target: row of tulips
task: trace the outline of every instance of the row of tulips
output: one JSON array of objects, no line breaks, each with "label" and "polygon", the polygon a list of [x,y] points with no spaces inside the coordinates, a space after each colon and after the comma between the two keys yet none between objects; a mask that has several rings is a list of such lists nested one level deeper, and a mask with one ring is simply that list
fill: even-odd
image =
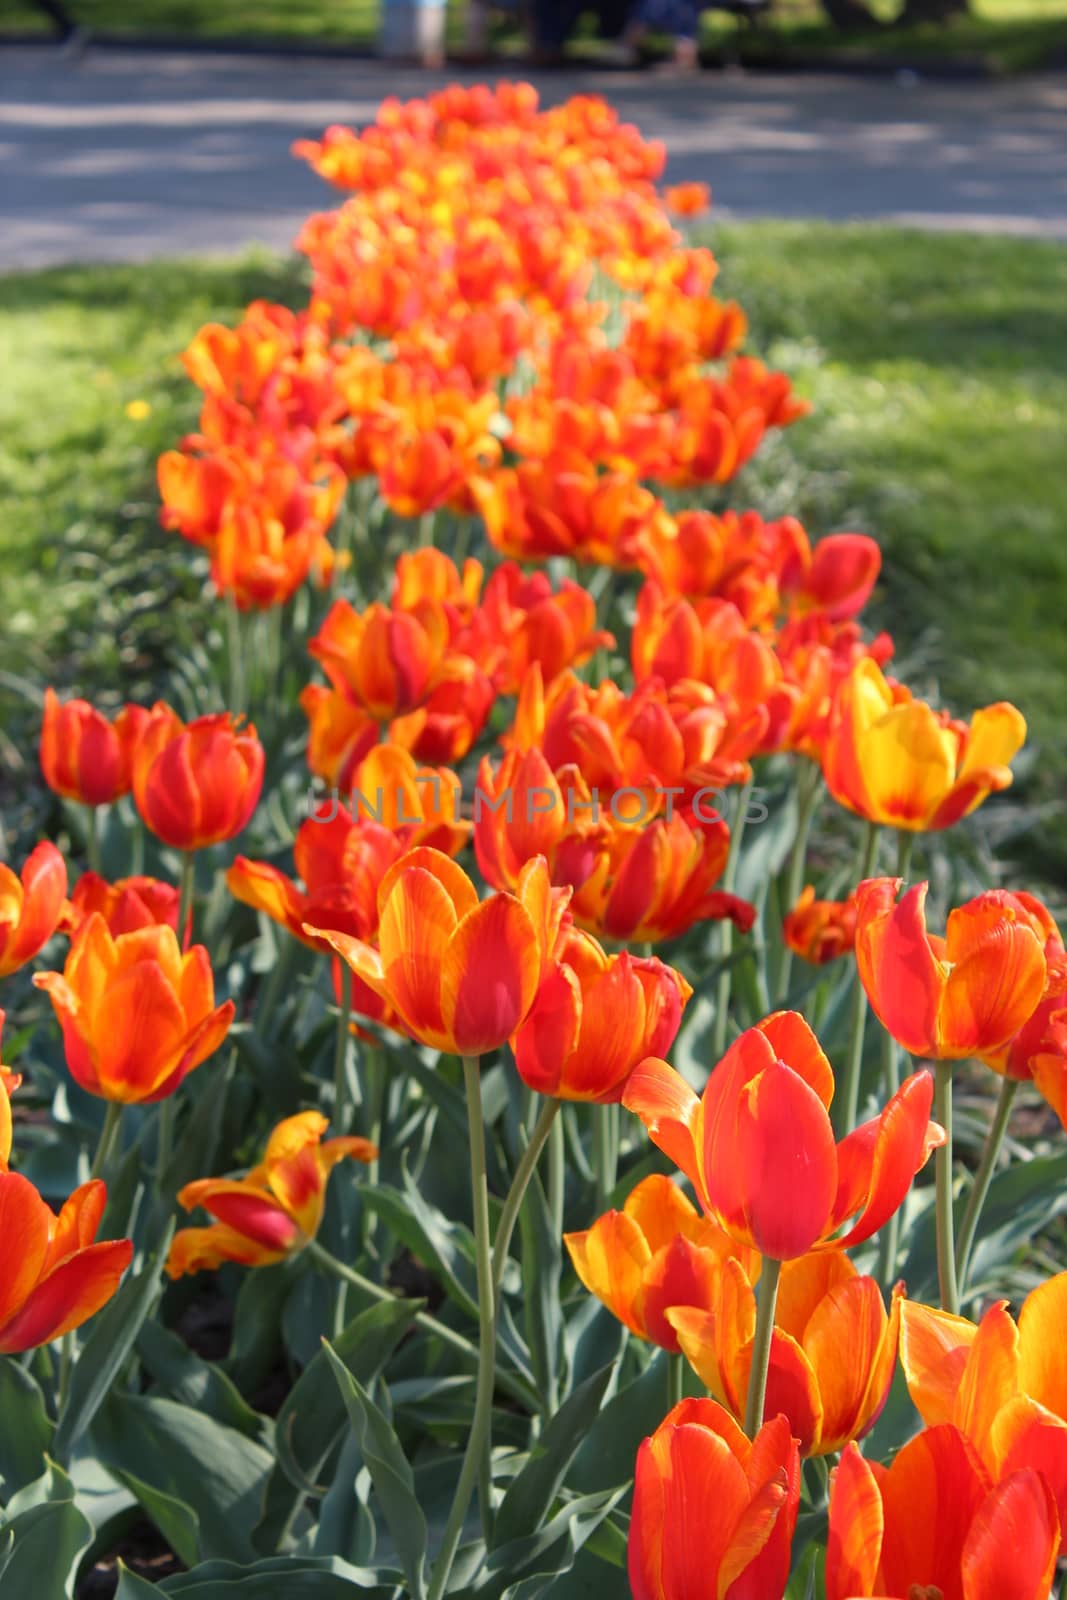
[{"label": "row of tulips", "polygon": [[[471,1292],[423,1230],[454,1305],[416,1311],[412,1330],[463,1369],[470,1397],[459,1448],[446,1451],[449,1499],[430,1549],[402,1441],[386,1393],[342,1390],[404,1580],[364,1542],[359,1588],[421,1596],[558,1593],[584,1539],[590,1560],[625,1562],[635,1600],[779,1600],[807,1578],[814,1539],[827,1600],[1045,1600],[1067,1522],[1067,1380],[1059,1346],[1067,1273],[1035,1286],[1014,1322],[1000,1299],[973,1322],[972,1259],[1020,1083],[1067,1119],[1067,952],[1053,915],[1035,895],[991,887],[957,904],[935,934],[909,859],[1009,785],[1026,723],[1004,702],[959,721],[885,674],[893,643],[860,621],[881,572],[875,541],[686,503],[737,472],[765,432],[803,414],[785,379],[737,353],[745,318],[708,295],[716,264],[670,221],[703,204],[691,190],[657,195],[663,155],[593,98],[542,111],[527,85],[389,103],[361,135],[335,128],[299,153],[354,197],[303,229],[313,286],[306,311],[255,303],[237,328],[205,327],[184,358],[204,397],[198,433],[159,461],[163,522],[206,553],[208,580],[229,623],[230,710],[184,719],[166,703],[105,712],[47,690],[39,743],[44,780],[79,816],[89,867],[72,884],[60,849],[42,841],[17,873],[0,865],[0,978],[67,948],[63,962],[32,977],[52,1003],[72,1083],[107,1104],[87,1178],[56,1214],[11,1160],[21,1101],[35,1080],[34,1037],[0,1078],[0,1350],[61,1347],[52,1400],[62,1436],[79,1365],[73,1333],[112,1299],[132,1258],[149,1278],[313,1268],[340,1296],[315,1332],[347,1350],[348,1300],[396,1307],[392,1268],[430,1202],[382,1217],[379,1163],[393,1155],[455,1165],[428,1110],[462,1083],[469,1151]],[[567,1479],[581,1440],[571,1440],[546,1494],[530,1485],[578,1399],[546,1368],[534,1304],[546,1297],[629,1337],[603,1382],[622,1402],[661,1361],[654,1430],[597,1471],[614,1490],[592,1510]],[[227,1084],[252,1039],[286,1111],[271,1131],[246,1095],[240,1147],[260,1160],[178,1177],[178,1140],[206,1127],[190,1074]],[[989,1067],[1002,1085],[980,1165],[961,1182],[953,1151],[953,1078],[965,1061]],[[273,735],[287,663],[325,676],[304,686],[306,815],[285,815],[293,748]],[[568,1546],[547,1576],[539,1546],[493,1567],[522,1483],[537,1522],[568,1518]],[[938,1306],[908,1294],[901,1231],[921,1223],[933,1156]],[[97,1243],[107,1192],[130,1164],[153,1204],[121,1214],[132,1237]],[[888,1467],[862,1453],[900,1369],[911,1403]],[[333,1011],[332,1071],[321,1073],[303,1021],[301,986]],[[488,1085],[495,1076],[519,1143],[502,1183]],[[283,849],[233,854],[272,805],[290,827]],[[589,1302],[536,1264],[537,1228],[566,1253]],[[104,836],[141,864],[147,835],[160,873],[104,874]],[[241,906],[269,959],[233,978]],[[704,1028],[702,1093],[666,1059]],[[273,1548],[296,1564],[313,1536],[290,1512]],[[329,1222],[338,1193],[363,1197],[359,1238]],[[527,1431],[517,1456],[499,1444],[501,1394]],[[264,663],[246,615],[255,609],[278,619]],[[515,1237],[524,1267],[524,1331],[513,1314]],[[842,1051],[835,1071],[801,1002]],[[762,824],[782,832],[777,856],[756,853]],[[210,1218],[172,1233],[176,1207]],[[169,1532],[165,1506],[147,1493],[141,1504]],[[386,599],[383,551],[400,538]],[[879,1024],[876,1090],[868,1014]],[[878,870],[895,840],[900,875]],[[11,1000],[34,1022],[31,990]]]}]

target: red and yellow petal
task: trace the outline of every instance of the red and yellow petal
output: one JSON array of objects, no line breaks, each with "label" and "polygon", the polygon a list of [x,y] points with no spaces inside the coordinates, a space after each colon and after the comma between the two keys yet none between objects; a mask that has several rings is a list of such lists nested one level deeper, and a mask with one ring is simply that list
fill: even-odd
[{"label": "red and yellow petal", "polygon": [[855,1130],[837,1147],[839,1183],[833,1209],[832,1228],[838,1227],[861,1207],[852,1227],[835,1244],[845,1249],[872,1236],[901,1206],[916,1173],[923,1167],[933,1149],[944,1143],[944,1129],[929,1120],[933,1096],[933,1081],[929,1072],[918,1072],[907,1078],[877,1118]]},{"label": "red and yellow petal", "polygon": [[541,954],[532,918],[520,900],[508,894],[497,894],[466,913],[446,945],[440,979],[444,1029],[456,1054],[473,1058],[497,1048],[516,1032],[533,1006],[541,976]]},{"label": "red and yellow petal", "polygon": [[874,1473],[853,1442],[846,1447],[832,1478],[826,1563],[826,1600],[854,1600],[858,1597],[875,1595],[885,1531],[885,1521],[881,1493]]},{"label": "red and yellow petal", "polygon": [[703,1104],[683,1077],[665,1062],[649,1056],[631,1073],[623,1093],[622,1104],[640,1118],[653,1142],[690,1179],[702,1204],[707,1208],[703,1171]]},{"label": "red and yellow petal", "polygon": [[978,1328],[968,1319],[906,1299],[901,1305],[901,1362],[912,1401],[927,1427],[953,1421],[956,1398]]},{"label": "red and yellow petal", "polygon": [[994,1487],[978,1509],[964,1545],[961,1562],[964,1600],[1046,1600],[1051,1591],[1060,1543],[1060,1523],[1054,1499],[1040,1471],[1026,1469],[1013,1472]]},{"label": "red and yellow petal", "polygon": [[927,938],[924,907],[928,884],[914,884],[897,904],[894,900],[902,880],[883,878],[864,881],[856,891],[857,914],[855,952],[859,976],[875,1014],[897,1042],[914,1055],[930,1057],[937,1055],[939,1010],[945,982],[944,970]]},{"label": "red and yellow petal", "polygon": [[36,1347],[49,1342],[78,1327],[110,1300],[132,1258],[133,1246],[131,1240],[117,1240],[90,1245],[68,1256],[40,1279],[14,1316],[0,1324],[0,1351],[11,1353]]}]

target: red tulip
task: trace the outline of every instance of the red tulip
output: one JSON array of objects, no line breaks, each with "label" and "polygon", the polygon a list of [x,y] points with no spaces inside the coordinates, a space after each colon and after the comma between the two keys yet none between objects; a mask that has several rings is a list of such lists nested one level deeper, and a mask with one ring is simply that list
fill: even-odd
[{"label": "red tulip", "polygon": [[166,844],[183,851],[192,851],[232,838],[244,829],[257,806],[263,781],[264,751],[251,724],[244,727],[228,713],[200,717],[186,726],[169,707],[161,702],[154,706],[136,746],[133,761],[133,792],[138,811],[147,827]]},{"label": "red tulip", "polygon": [[141,707],[127,704],[112,722],[83,699],[74,699],[62,704],[51,687],[46,690],[39,751],[42,771],[48,786],[63,797],[90,806],[108,804],[130,791],[131,765],[134,746],[149,713]]},{"label": "red tulip", "polygon": [[19,877],[8,867],[0,862],[0,978],[8,976],[33,958],[57,929],[63,910],[67,887],[67,870],[61,853],[49,841],[41,841],[30,854]]}]

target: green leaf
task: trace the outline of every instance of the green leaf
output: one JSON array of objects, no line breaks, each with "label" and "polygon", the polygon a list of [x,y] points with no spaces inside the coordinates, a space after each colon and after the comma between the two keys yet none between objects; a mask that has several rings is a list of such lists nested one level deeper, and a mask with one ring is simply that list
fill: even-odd
[{"label": "green leaf", "polygon": [[562,1243],[550,1212],[539,1177],[535,1171],[520,1212],[522,1305],[527,1345],[540,1394],[554,1397],[557,1392],[563,1325],[560,1294]]},{"label": "green leaf", "polygon": [[92,1541],[92,1526],[71,1499],[46,1502],[28,1509],[5,1524],[12,1537],[10,1548],[0,1567],[0,1594],[7,1600],[29,1600],[30,1596],[46,1600],[60,1600],[73,1595],[73,1586],[80,1560]]},{"label": "green leaf", "polygon": [[662,1352],[635,1381],[619,1391],[603,1408],[589,1430],[568,1475],[569,1486],[585,1493],[626,1485],[632,1480],[637,1450],[643,1439],[651,1434],[662,1420],[667,1408],[667,1383],[664,1364],[668,1358]]},{"label": "green leaf", "polygon": [[251,1438],[260,1438],[265,1444],[264,1432],[270,1430],[271,1422],[248,1405],[233,1382],[221,1368],[202,1360],[176,1335],[155,1322],[145,1322],[136,1341],[137,1352],[147,1370],[169,1397],[208,1415]]},{"label": "green leaf", "polygon": [[51,1447],[54,1429],[46,1413],[43,1395],[34,1378],[13,1359],[0,1356],[0,1494],[6,1501],[15,1492],[37,1479],[45,1468],[45,1456]]},{"label": "green leaf", "polygon": [[494,1520],[493,1547],[515,1540],[539,1527],[559,1493],[570,1465],[598,1414],[614,1369],[614,1363],[609,1363],[574,1390],[548,1424],[530,1454],[528,1461],[511,1483]]},{"label": "green leaf", "polygon": [[283,1307],[293,1287],[289,1263],[259,1268],[246,1273],[238,1291],[230,1349],[224,1365],[226,1372],[241,1389],[247,1392],[255,1389],[269,1374],[281,1348],[280,1324]]},{"label": "green leaf", "polygon": [[113,1600],[159,1600],[160,1590],[159,1586],[148,1582],[133,1572],[119,1560],[118,1565],[119,1580]]},{"label": "green leaf", "polygon": [[784,1600],[815,1600],[824,1592],[825,1548],[815,1544],[809,1544],[802,1558],[794,1570],[786,1590]]},{"label": "green leaf", "polygon": [[533,1600],[549,1591],[549,1586],[571,1569],[578,1552],[623,1496],[624,1489],[581,1497],[567,1504],[537,1532],[493,1549],[480,1576],[465,1590],[480,1600],[499,1600],[506,1593],[509,1600]]},{"label": "green leaf", "polygon": [[44,1472],[35,1480],[21,1489],[8,1501],[3,1514],[6,1519],[11,1520],[33,1507],[51,1502],[74,1501],[75,1491],[71,1478],[51,1460],[47,1460]]},{"label": "green leaf", "polygon": [[199,1520],[195,1511],[183,1501],[137,1478],[133,1473],[113,1465],[111,1470],[116,1479],[127,1487],[174,1552],[185,1565],[192,1565],[199,1559],[200,1549]]},{"label": "green leaf", "polygon": [[74,1364],[68,1396],[59,1418],[53,1447],[58,1459],[66,1460],[74,1443],[93,1419],[126,1360],[142,1326],[155,1307],[161,1293],[160,1264],[165,1257],[173,1229],[171,1222],[160,1245],[158,1255],[150,1256],[139,1273],[129,1276],[108,1305],[92,1320],[90,1333]]},{"label": "green leaf", "polygon": [[399,1440],[386,1418],[328,1343],[324,1342],[324,1348],[345,1403],[351,1425],[371,1478],[407,1578],[412,1600],[422,1600],[425,1593],[424,1567],[427,1542],[426,1519],[414,1492],[411,1468]]},{"label": "green leaf", "polygon": [[339,1556],[358,1565],[370,1562],[373,1558],[376,1541],[376,1529],[363,1492],[371,1487],[369,1474],[365,1472],[358,1444],[352,1430],[347,1430],[331,1485],[321,1503],[319,1519],[311,1547],[315,1556]]},{"label": "green leaf", "polygon": [[[400,1573],[354,1566],[336,1558],[320,1559],[300,1556],[268,1559],[246,1566],[220,1561],[209,1562],[166,1580],[151,1593],[186,1597],[190,1600],[351,1600],[357,1592],[367,1600],[368,1594],[376,1600],[392,1600],[400,1580]],[[141,1590],[131,1590],[129,1600],[142,1600]]]},{"label": "green leaf", "polygon": [[250,1536],[272,1465],[272,1458],[261,1445],[207,1417],[169,1400],[154,1397],[112,1394],[93,1423],[92,1438],[102,1459],[112,1470],[134,1474],[140,1482],[190,1507],[199,1520],[201,1554],[250,1563],[256,1557]]},{"label": "green leaf", "polygon": [[[469,1231],[460,1224],[451,1221],[422,1197],[405,1169],[404,1175],[405,1189],[403,1193],[387,1185],[366,1186],[361,1189],[364,1204],[380,1216],[401,1242],[440,1278],[444,1291],[476,1321],[478,1314],[476,1280],[469,1253],[473,1248]],[[458,1239],[465,1234],[469,1250],[461,1249]]]}]

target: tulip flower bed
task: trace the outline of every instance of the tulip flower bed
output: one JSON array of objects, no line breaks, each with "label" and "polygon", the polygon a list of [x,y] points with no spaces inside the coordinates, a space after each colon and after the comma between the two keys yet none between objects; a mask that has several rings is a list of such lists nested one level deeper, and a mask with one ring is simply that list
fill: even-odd
[{"label": "tulip flower bed", "polygon": [[582,1597],[1032,1600],[1051,1595],[1067,1506],[1066,1277],[1050,1254],[1067,1190],[1067,953],[1050,910],[1022,886],[980,881],[945,843],[1009,783],[1027,726],[1007,700],[955,719],[892,676],[893,641],[862,621],[882,563],[875,541],[729,505],[731,481],[764,441],[804,413],[787,377],[743,352],[745,313],[711,293],[717,264],[681,230],[707,198],[694,188],[657,191],[663,154],[590,98],[543,113],[526,85],[387,104],[362,135],[335,128],[297,152],[351,197],[304,227],[312,290],[301,312],[256,300],[236,326],[204,326],[183,358],[202,399],[199,428],[159,459],[162,525],[186,543],[204,625],[165,702],[102,710],[49,692],[39,736],[42,774],[67,809],[69,848],[44,840],[0,876],[0,1001],[8,1013],[0,1103],[1,1595],[246,1596]]}]

